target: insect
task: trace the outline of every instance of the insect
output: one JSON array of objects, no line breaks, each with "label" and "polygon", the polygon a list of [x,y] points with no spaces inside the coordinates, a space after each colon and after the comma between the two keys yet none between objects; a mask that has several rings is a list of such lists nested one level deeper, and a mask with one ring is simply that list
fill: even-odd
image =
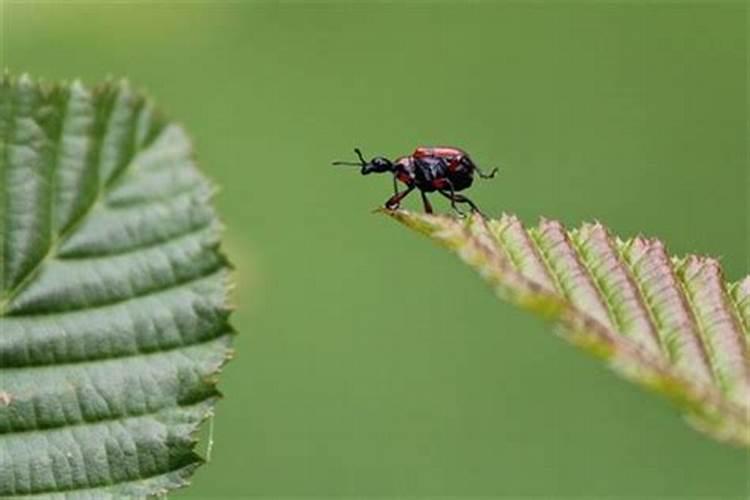
[{"label": "insect", "polygon": [[[467,204],[475,212],[481,212],[474,202],[467,197],[456,193],[471,186],[475,172],[483,179],[493,178],[499,169],[494,169],[488,174],[483,172],[471,159],[465,151],[452,147],[418,147],[411,155],[398,158],[394,161],[379,155],[366,162],[360,149],[355,147],[354,151],[360,162],[334,161],[334,165],[360,166],[362,175],[390,172],[393,176],[394,195],[385,202],[385,207],[389,209],[397,209],[403,199],[415,189],[419,189],[426,213],[433,213],[433,209],[426,193],[437,192],[450,200],[452,208],[460,214],[464,214],[458,207],[458,203]],[[407,189],[399,191],[398,182],[405,184]]]}]

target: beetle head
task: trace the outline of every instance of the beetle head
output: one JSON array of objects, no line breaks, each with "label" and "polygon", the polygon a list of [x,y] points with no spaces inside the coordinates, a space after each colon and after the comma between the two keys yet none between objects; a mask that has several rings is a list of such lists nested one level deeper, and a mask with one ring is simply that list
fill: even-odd
[{"label": "beetle head", "polygon": [[381,173],[385,172],[392,171],[393,167],[392,162],[388,159],[384,157],[374,157],[371,161],[362,165],[361,171],[362,175],[366,175],[372,173]]},{"label": "beetle head", "polygon": [[391,171],[393,171],[393,163],[388,159],[384,157],[374,157],[369,162],[365,160],[359,148],[355,148],[354,152],[359,157],[359,162],[350,162],[336,161],[332,163],[335,165],[342,165],[357,166],[361,167],[361,175],[367,175],[371,173],[381,173]]}]

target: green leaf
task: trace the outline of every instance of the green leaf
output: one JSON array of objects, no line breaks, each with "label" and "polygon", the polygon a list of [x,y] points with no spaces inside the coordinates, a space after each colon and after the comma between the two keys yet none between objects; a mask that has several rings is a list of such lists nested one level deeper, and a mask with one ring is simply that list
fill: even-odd
[{"label": "green leaf", "polygon": [[132,90],[127,83],[105,84],[91,90],[78,83],[48,87],[23,76],[17,79],[7,76],[0,80],[0,496],[140,496],[158,494],[183,485],[202,459],[193,451],[197,426],[210,415],[219,395],[215,386],[217,374],[230,355],[231,328],[228,323],[226,259],[219,253],[219,223],[209,203],[212,187],[197,171],[186,132],[161,118],[149,101]]},{"label": "green leaf", "polygon": [[504,215],[500,220],[490,220],[476,214],[464,219],[435,215],[382,210],[397,220],[451,249],[488,281],[501,298],[559,323],[561,335],[568,340],[608,360],[612,367],[630,379],[662,393],[677,402],[691,423],[718,440],[742,446],[750,445],[750,276],[737,283],[727,283],[717,260],[692,255],[682,258],[670,257],[661,241],[639,237],[624,241],[614,238],[602,224],[587,224],[569,232],[557,221],[544,220],[536,227],[527,229],[513,215]]}]

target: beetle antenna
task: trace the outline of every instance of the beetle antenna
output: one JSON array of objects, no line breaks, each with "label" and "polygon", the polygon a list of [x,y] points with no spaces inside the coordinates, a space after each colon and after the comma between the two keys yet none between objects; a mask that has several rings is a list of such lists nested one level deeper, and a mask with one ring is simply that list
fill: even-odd
[{"label": "beetle antenna", "polygon": [[354,151],[357,155],[362,165],[364,165],[367,163],[363,156],[361,151],[359,148],[355,148]]},{"label": "beetle antenna", "polygon": [[354,149],[355,154],[359,157],[360,163],[351,162],[345,161],[336,161],[332,162],[333,165],[337,165],[354,166],[360,167],[366,165],[367,163],[362,154],[359,148]]}]

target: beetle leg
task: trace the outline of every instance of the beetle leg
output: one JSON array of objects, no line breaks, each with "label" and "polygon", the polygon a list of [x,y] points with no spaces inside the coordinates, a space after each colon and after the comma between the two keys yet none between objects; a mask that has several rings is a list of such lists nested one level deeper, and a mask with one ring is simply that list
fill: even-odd
[{"label": "beetle leg", "polygon": [[464,203],[468,204],[471,207],[472,211],[479,213],[479,214],[484,216],[484,214],[483,213],[473,201],[464,195],[456,194],[455,193],[454,198],[457,202]]},{"label": "beetle leg", "polygon": [[399,193],[398,187],[398,183],[397,178],[395,173],[394,172],[393,179],[393,184],[394,192],[394,196],[397,196]]},{"label": "beetle leg", "polygon": [[471,208],[473,212],[477,212],[484,217],[486,217],[484,213],[478,208],[474,202],[467,197],[453,192],[449,192],[442,190],[438,191],[451,201],[453,207],[460,215],[466,215],[456,207],[456,203],[464,203],[468,204]]},{"label": "beetle leg", "polygon": [[498,171],[498,168],[493,168],[489,174],[486,173],[479,169],[480,168],[476,166],[474,167],[481,179],[490,179],[494,178],[494,177]]},{"label": "beetle leg", "polygon": [[412,185],[408,187],[405,191],[395,194],[390,198],[386,201],[385,206],[387,209],[392,210],[399,208],[401,201],[416,187]]},{"label": "beetle leg", "polygon": [[433,213],[433,209],[431,204],[425,192],[424,191],[420,191],[424,207],[426,213],[431,214]]},{"label": "beetle leg", "polygon": [[498,171],[498,168],[493,168],[489,174],[482,171],[477,165],[473,163],[473,161],[467,157],[461,157],[460,163],[467,167],[471,170],[471,169],[475,170],[478,174],[480,178],[485,179],[490,179],[494,177]]},{"label": "beetle leg", "polygon": [[451,205],[454,210],[455,211],[462,216],[466,214],[457,207],[456,202],[458,201],[453,184],[448,178],[444,178],[446,179],[442,179],[442,184],[447,185],[449,189],[449,193],[441,189],[438,190],[451,201]]}]

